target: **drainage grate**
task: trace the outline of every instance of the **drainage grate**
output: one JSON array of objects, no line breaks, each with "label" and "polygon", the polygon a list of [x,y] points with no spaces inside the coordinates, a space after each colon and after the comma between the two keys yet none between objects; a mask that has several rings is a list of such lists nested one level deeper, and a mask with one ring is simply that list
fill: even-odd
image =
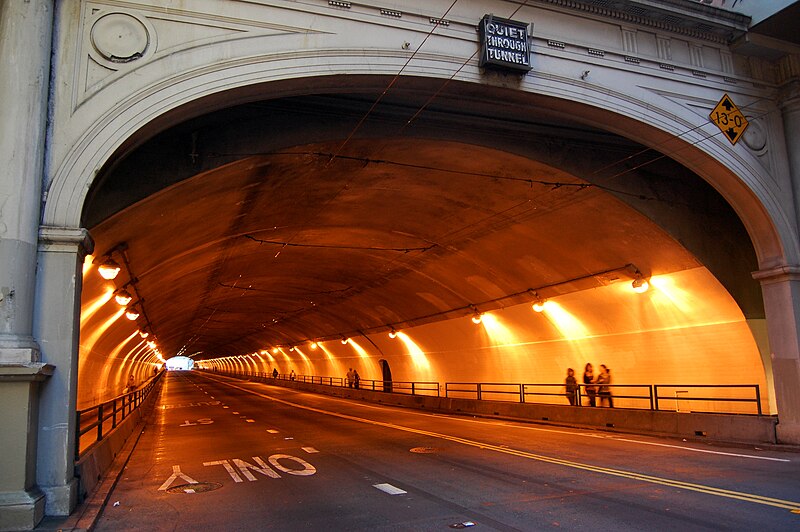
[{"label": "drainage grate", "polygon": [[221,488],[223,484],[212,482],[201,482],[197,483],[192,483],[179,485],[171,487],[166,490],[169,493],[178,493],[191,494],[212,491]]},{"label": "drainage grate", "polygon": [[409,450],[413,453],[424,454],[431,454],[437,452],[437,448],[427,447],[416,447]]}]

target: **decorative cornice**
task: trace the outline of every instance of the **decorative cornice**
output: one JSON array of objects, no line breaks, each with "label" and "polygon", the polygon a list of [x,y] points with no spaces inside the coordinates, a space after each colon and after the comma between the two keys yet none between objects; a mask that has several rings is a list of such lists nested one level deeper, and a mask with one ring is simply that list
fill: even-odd
[{"label": "decorative cornice", "polygon": [[661,0],[657,2],[642,0],[536,0],[542,4],[547,4],[601,16],[694,38],[717,43],[728,43],[747,32],[751,20],[748,16],[687,0]]}]

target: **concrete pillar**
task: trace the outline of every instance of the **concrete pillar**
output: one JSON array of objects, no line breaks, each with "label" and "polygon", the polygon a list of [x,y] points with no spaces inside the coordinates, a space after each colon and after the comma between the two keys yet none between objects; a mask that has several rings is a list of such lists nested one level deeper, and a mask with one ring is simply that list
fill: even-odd
[{"label": "concrete pillar", "polygon": [[40,231],[39,257],[37,271],[36,304],[34,316],[34,333],[41,346],[42,360],[58,368],[54,375],[40,386],[37,470],[37,484],[45,495],[45,514],[53,516],[66,516],[75,508],[78,497],[78,484],[74,474],[78,360],[80,327],[80,298],[82,283],[82,266],[85,255],[92,252],[93,243],[85,229],[42,227]]},{"label": "concrete pillar", "polygon": [[0,1],[0,140],[0,271],[0,415],[0,531],[33,528],[43,516],[44,498],[35,485],[38,401],[38,384],[52,372],[52,367],[41,363],[39,348],[32,335],[35,273],[42,181],[45,153],[45,139],[53,18],[53,0]]},{"label": "concrete pillar", "polygon": [[761,282],[767,321],[778,416],[777,436],[780,443],[800,445],[800,266],[785,266],[770,270],[764,270],[754,273],[754,277]]}]

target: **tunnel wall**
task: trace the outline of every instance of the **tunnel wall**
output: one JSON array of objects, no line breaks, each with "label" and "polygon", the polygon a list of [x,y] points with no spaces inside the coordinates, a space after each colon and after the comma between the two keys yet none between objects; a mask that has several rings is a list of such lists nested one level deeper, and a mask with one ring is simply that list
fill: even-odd
[{"label": "tunnel wall", "polygon": [[[587,362],[594,364],[596,376],[602,363],[610,368],[614,385],[759,384],[765,413],[775,410],[769,398],[766,372],[757,346],[746,320],[731,297],[705,268],[699,268],[653,279],[651,289],[642,295],[632,292],[629,283],[618,283],[588,291],[561,296],[547,303],[544,313],[536,313],[526,303],[483,315],[482,324],[474,325],[470,316],[402,330],[394,340],[384,333],[351,338],[346,346],[337,340],[322,343],[315,349],[307,342],[291,351],[284,347],[274,354],[270,345],[257,354],[223,362],[231,371],[255,371],[268,373],[276,368],[283,376],[294,370],[297,374],[344,378],[349,368],[357,369],[362,379],[383,380],[379,360],[388,361],[394,381],[411,381],[562,384],[568,367],[574,368],[579,379]],[[643,406],[639,400],[620,400],[616,406]],[[731,411],[754,413],[753,405],[741,405]],[[714,391],[720,397],[734,397],[739,392]],[[716,408],[713,404],[692,404],[691,409]],[[620,395],[642,393],[632,389],[618,389]]]}]

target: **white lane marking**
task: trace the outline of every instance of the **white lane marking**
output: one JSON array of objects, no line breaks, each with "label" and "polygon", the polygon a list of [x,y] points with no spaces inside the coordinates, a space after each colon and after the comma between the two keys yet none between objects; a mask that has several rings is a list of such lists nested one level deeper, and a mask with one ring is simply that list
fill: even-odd
[{"label": "white lane marking", "polygon": [[257,463],[259,467],[239,459],[232,459],[233,463],[239,468],[244,476],[250,481],[257,481],[256,477],[248,471],[251,469],[264,475],[271,478],[281,478],[281,476],[264,463],[260,457],[254,455],[253,460]]},{"label": "white lane marking", "polygon": [[256,421],[252,419],[246,419],[246,422],[250,423],[254,423]]},{"label": "white lane marking", "polygon": [[236,411],[232,411],[232,414],[237,415],[240,413]]},{"label": "white lane marking", "polygon": [[700,449],[675,445],[652,442],[647,442],[622,438],[610,438],[616,441],[635,443],[639,444],[672,448],[681,449],[689,451],[729,456],[747,458],[763,460],[783,462],[789,462],[792,460],[776,458],[750,455],[717,451],[713,451],[704,449]]},{"label": "white lane marking", "polygon": [[320,452],[318,450],[312,447],[301,447],[301,449],[310,454],[316,453]]},{"label": "white lane marking", "polygon": [[229,409],[229,406],[223,406],[224,409]]},{"label": "white lane marking", "polygon": [[267,429],[267,432],[272,434],[276,434],[280,432],[279,431],[274,429]]},{"label": "white lane marking", "polygon": [[393,495],[406,494],[407,492],[390,484],[386,483],[376,484],[372,486],[388,494]]},{"label": "white lane marking", "polygon": [[243,482],[242,478],[238,474],[234,468],[231,465],[228,460],[221,460],[219,461],[204,462],[202,466],[222,465],[226,470],[233,480],[238,483]]},{"label": "white lane marking", "polygon": [[164,482],[158,490],[163,491],[167,489],[178,477],[190,484],[196,484],[199,482],[181,472],[179,465],[173,465],[173,472],[171,476]]},{"label": "white lane marking", "polygon": [[[283,454],[276,454],[270,456],[268,459],[269,463],[275,468],[288,474],[299,476],[308,476],[316,473],[316,468],[301,458]],[[292,469],[284,466],[277,461],[282,459],[293,461],[301,466],[304,469]]]}]

